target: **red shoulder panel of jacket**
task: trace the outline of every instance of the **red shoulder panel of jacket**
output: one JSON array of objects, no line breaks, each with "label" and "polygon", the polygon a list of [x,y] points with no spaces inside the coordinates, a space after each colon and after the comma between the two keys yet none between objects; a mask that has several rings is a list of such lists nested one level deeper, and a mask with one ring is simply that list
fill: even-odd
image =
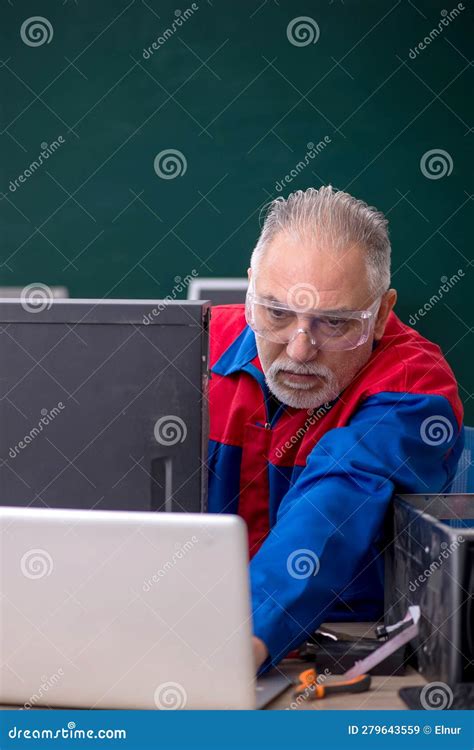
[{"label": "red shoulder panel of jacket", "polygon": [[245,313],[245,304],[236,304],[234,305],[219,305],[211,307],[210,340],[210,366],[212,367],[223,353],[224,353],[246,326]]}]

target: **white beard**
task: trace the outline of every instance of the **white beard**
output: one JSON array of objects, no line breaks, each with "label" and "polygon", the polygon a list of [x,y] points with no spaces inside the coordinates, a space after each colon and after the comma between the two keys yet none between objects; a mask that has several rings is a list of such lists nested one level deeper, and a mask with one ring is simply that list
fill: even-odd
[{"label": "white beard", "polygon": [[[266,382],[270,390],[282,403],[297,409],[313,409],[332,401],[339,395],[342,389],[334,372],[325,366],[314,363],[308,363],[304,365],[299,365],[283,356],[272,363],[265,373]],[[296,384],[289,381],[285,381],[284,376],[281,372],[282,369],[298,374],[317,375],[321,377],[323,381],[319,389],[310,384]],[[279,372],[279,380],[276,379]]]}]

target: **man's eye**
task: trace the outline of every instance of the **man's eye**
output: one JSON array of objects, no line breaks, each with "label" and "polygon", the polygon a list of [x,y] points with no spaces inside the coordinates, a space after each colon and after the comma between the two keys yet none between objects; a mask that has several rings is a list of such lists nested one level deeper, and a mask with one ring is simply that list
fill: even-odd
[{"label": "man's eye", "polygon": [[325,333],[330,336],[339,336],[348,334],[350,330],[351,326],[351,322],[345,319],[337,318],[325,318],[321,323],[320,328],[321,332]]},{"label": "man's eye", "polygon": [[287,312],[288,311],[269,308],[268,313],[271,318],[275,320],[283,320],[289,317],[291,315]]},{"label": "man's eye", "polygon": [[331,318],[330,319],[326,319],[326,324],[330,327],[335,329],[343,327],[346,323],[347,321],[343,319]]}]

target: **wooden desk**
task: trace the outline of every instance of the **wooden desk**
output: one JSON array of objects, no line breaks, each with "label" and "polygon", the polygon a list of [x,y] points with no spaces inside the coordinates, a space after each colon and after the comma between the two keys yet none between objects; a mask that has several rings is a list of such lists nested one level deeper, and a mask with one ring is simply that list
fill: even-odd
[{"label": "wooden desk", "polygon": [[[395,710],[408,709],[404,702],[398,697],[398,690],[403,687],[414,686],[422,686],[426,682],[416,671],[409,667],[405,675],[396,677],[386,676],[377,676],[373,677],[370,691],[357,694],[338,694],[322,700],[311,701],[303,700],[297,703],[291,694],[293,690],[289,689],[269,704],[265,709],[270,710],[370,710],[374,709],[383,710]],[[295,678],[305,667],[298,663],[292,662],[282,670],[287,676]]]},{"label": "wooden desk", "polygon": [[[374,709],[385,710],[408,710],[406,704],[398,697],[398,692],[401,687],[416,686],[423,686],[426,682],[423,677],[411,667],[407,667],[405,674],[401,676],[372,676],[372,683],[370,691],[357,694],[339,694],[320,700],[309,701],[305,700],[295,701],[291,687],[267,706],[267,710],[370,710]],[[327,625],[348,634],[356,636],[373,636],[373,623],[338,623]],[[301,671],[312,666],[295,660],[282,662],[281,671],[289,677],[295,679]],[[327,678],[328,685],[331,678]]]}]

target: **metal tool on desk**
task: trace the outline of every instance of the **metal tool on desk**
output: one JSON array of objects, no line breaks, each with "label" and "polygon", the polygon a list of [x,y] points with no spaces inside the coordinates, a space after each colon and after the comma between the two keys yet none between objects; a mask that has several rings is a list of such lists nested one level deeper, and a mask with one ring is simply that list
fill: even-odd
[{"label": "metal tool on desk", "polygon": [[[323,626],[317,629],[309,640],[300,647],[298,655],[301,660],[316,663],[319,672],[328,670],[333,674],[345,674],[356,662],[364,659],[371,655],[380,647],[380,643],[391,638],[399,631],[412,621],[412,617],[408,609],[406,616],[398,622],[387,627],[380,625],[376,627],[376,638],[364,636],[359,637]],[[404,649],[397,648],[371,670],[373,675],[402,675],[405,669]]]},{"label": "metal tool on desk", "polygon": [[381,641],[386,640],[390,637],[390,635],[400,630],[404,625],[412,620],[412,615],[409,608],[404,618],[398,622],[392,625],[387,625],[381,624],[376,627],[376,633],[377,639]]},{"label": "metal tool on desk", "polygon": [[366,657],[356,662],[354,666],[338,679],[322,685],[315,669],[307,669],[298,676],[300,681],[295,690],[295,697],[302,696],[310,700],[321,699],[329,695],[342,692],[357,693],[369,690],[371,683],[370,671],[419,634],[420,607],[411,606],[402,620],[393,627],[394,635],[383,643],[379,648]]},{"label": "metal tool on desk", "polygon": [[417,636],[419,631],[420,609],[418,606],[410,606],[406,617],[399,623],[400,627],[410,622],[411,624],[400,632],[397,628],[396,634],[387,640],[375,651],[364,659],[357,661],[353,667],[343,676],[347,679],[351,679],[360,675],[368,672],[401,647]]},{"label": "metal tool on desk", "polygon": [[299,676],[299,682],[294,691],[294,697],[302,696],[311,700],[322,699],[332,694],[345,692],[354,693],[364,692],[370,689],[371,682],[371,676],[367,674],[362,675],[349,680],[342,678],[336,681],[332,681],[327,684],[319,682],[322,676],[318,676],[315,669],[311,668],[302,672]]}]

